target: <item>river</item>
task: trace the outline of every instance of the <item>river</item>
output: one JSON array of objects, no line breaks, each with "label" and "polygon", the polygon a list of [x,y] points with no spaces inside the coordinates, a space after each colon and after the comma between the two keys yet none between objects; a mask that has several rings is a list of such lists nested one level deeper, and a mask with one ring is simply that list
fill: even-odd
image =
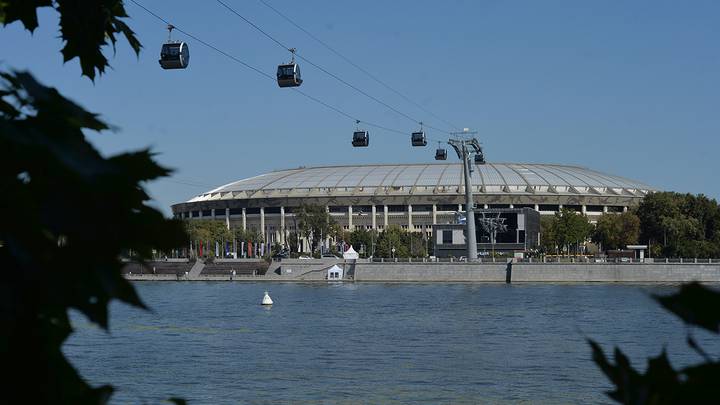
[{"label": "river", "polygon": [[[642,371],[648,356],[655,356],[666,346],[673,365],[687,365],[701,361],[698,355],[686,348],[684,324],[654,303],[649,294],[673,292],[677,286],[659,285],[647,286],[612,284],[493,284],[455,283],[402,284],[342,283],[138,282],[135,287],[153,312],[142,311],[122,304],[112,304],[110,334],[96,328],[75,312],[72,317],[76,330],[63,349],[82,375],[94,384],[115,384],[114,404],[154,402],[177,395],[197,404],[254,403],[261,404],[298,403],[356,404],[363,403],[610,403],[604,393],[611,386],[592,361],[587,336],[597,340],[608,351],[618,344]],[[701,330],[693,333],[713,356],[720,354],[720,340]],[[270,309],[259,305],[266,288],[276,303]]]}]

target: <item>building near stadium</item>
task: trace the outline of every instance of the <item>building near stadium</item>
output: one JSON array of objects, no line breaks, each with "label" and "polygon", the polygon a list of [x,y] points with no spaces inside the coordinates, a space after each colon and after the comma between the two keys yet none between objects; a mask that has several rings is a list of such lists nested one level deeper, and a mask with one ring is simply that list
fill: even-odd
[{"label": "building near stadium", "polygon": [[[186,202],[172,205],[174,217],[196,220],[212,219],[225,221],[228,227],[255,230],[264,234],[266,241],[284,243],[287,235],[298,227],[293,211],[305,204],[325,206],[331,216],[348,231],[360,228],[382,230],[392,224],[411,231],[432,233],[432,225],[454,223],[458,213],[465,210],[465,204],[462,164],[458,163],[389,164],[306,167],[277,171],[239,180],[203,193]],[[563,207],[585,214],[592,220],[608,212],[621,212],[638,204],[644,196],[657,190],[641,182],[576,166],[549,164],[489,163],[474,166],[471,178],[474,202],[478,208],[531,208],[543,215],[552,215]]]}]

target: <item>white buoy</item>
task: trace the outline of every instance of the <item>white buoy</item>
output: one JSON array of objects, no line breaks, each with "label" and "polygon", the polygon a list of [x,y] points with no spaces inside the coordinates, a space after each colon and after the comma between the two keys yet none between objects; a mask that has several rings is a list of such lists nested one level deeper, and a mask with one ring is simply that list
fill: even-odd
[{"label": "white buoy", "polygon": [[273,301],[269,295],[270,294],[266,291],[265,290],[264,296],[262,300],[262,305],[273,305]]}]

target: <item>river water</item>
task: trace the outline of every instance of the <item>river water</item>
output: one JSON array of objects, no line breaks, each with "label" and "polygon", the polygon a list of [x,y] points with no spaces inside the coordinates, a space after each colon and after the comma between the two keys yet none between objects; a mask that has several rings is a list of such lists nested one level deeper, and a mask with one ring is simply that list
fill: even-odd
[{"label": "river water", "polygon": [[[111,333],[96,329],[77,313],[72,316],[76,330],[63,349],[84,377],[94,384],[112,383],[117,389],[112,403],[153,403],[177,395],[197,404],[253,403],[262,404],[295,403],[357,404],[362,403],[609,403],[603,392],[611,387],[592,361],[586,336],[597,340],[608,351],[618,344],[642,371],[648,358],[667,348],[673,365],[687,365],[701,361],[684,343],[686,329],[678,319],[658,307],[649,294],[675,292],[676,286],[649,286],[606,284],[500,284],[446,283],[418,284],[346,283],[334,284],[194,282],[144,282],[135,284],[143,300],[153,309],[150,313],[120,304],[111,305]],[[694,334],[711,354],[720,354],[718,339],[697,329]],[[266,288],[276,303],[270,309],[259,305]]]}]

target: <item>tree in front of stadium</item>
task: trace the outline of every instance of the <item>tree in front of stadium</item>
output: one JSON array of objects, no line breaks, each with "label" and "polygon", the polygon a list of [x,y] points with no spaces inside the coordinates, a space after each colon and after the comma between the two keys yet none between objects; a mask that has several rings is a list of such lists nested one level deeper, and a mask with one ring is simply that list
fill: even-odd
[{"label": "tree in front of stadium", "polygon": [[[168,175],[171,171],[158,165],[148,149],[105,157],[86,139],[86,133],[107,131],[110,127],[103,120],[60,94],[56,89],[43,85],[29,73],[2,71],[0,75],[0,150],[4,151],[0,164],[0,206],[4,215],[0,221],[0,262],[4,271],[0,281],[0,318],[3,328],[0,338],[0,363],[4,369],[2,403],[104,404],[108,402],[113,390],[111,385],[92,386],[85,381],[64,355],[61,347],[73,330],[68,311],[76,310],[94,324],[109,330],[109,303],[115,299],[140,308],[146,308],[134,288],[121,274],[121,252],[132,250],[138,259],[150,258],[154,249],[165,251],[182,246],[185,239],[182,222],[164,218],[162,213],[148,205],[149,197],[144,188],[146,182]],[[127,17],[122,1],[2,0],[0,4],[0,24],[6,25],[18,21],[31,32],[38,26],[37,7],[52,7],[59,13],[59,33],[63,43],[62,55],[65,62],[78,58],[84,75],[92,79],[109,65],[102,48],[115,43],[118,35],[123,35],[134,51],[139,52],[140,44],[122,18]]]},{"label": "tree in front of stadium", "polygon": [[557,244],[568,254],[578,254],[581,246],[590,238],[593,230],[593,226],[585,215],[581,215],[570,209],[564,208],[555,214],[555,232]]},{"label": "tree in front of stadium", "polygon": [[377,244],[379,236],[377,231],[360,228],[349,233],[346,237],[346,241],[363,257],[368,257],[372,255],[374,246]]},{"label": "tree in front of stadium", "polygon": [[[375,243],[375,256],[390,258],[395,257],[399,258],[418,257],[426,257],[428,242],[421,233],[409,232],[396,225],[389,225],[383,232],[379,233],[377,241]],[[393,253],[393,247],[395,250]]]},{"label": "tree in front of stadium", "polygon": [[379,234],[378,240],[376,246],[376,256],[389,258],[394,257],[408,257],[409,253],[409,244],[406,243],[405,232],[399,225],[390,225],[385,228],[383,232]]},{"label": "tree in front of stadium", "polygon": [[541,218],[541,231],[544,230],[545,234],[541,234],[541,241],[543,249],[548,253],[554,251],[569,254],[578,254],[582,245],[589,239],[594,228],[585,215],[581,215],[570,209],[564,208],[549,219]]},{"label": "tree in front of stadium", "polygon": [[610,214],[604,215],[598,219],[592,238],[593,242],[600,244],[601,249],[611,250],[618,249],[625,249],[627,245],[637,244],[639,239],[640,229],[640,220],[636,214],[632,212],[626,212],[618,214]]},{"label": "tree in front of stadium", "polygon": [[545,254],[559,254],[559,248],[557,243],[557,239],[554,232],[555,216],[541,216],[540,221],[541,232],[540,233],[540,250]]},{"label": "tree in front of stadium", "polygon": [[324,206],[306,204],[298,208],[295,214],[297,218],[300,235],[310,241],[311,251],[315,251],[322,238],[329,237],[335,237],[338,229],[335,225],[335,221],[330,215]]},{"label": "tree in front of stadium", "polygon": [[716,200],[700,195],[682,194],[671,192],[661,192],[648,195],[641,202],[635,211],[640,220],[640,241],[649,244],[652,248],[651,254],[655,256],[676,257],[690,257],[707,258],[720,256],[720,207]]}]

